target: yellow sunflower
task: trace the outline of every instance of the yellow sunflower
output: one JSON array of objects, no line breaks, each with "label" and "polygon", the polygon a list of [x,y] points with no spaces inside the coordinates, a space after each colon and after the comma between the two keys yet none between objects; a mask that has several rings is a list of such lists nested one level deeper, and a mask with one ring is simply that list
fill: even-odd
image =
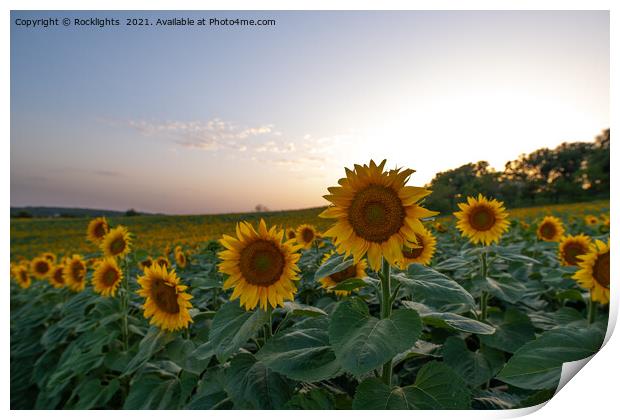
[{"label": "yellow sunflower", "polygon": [[87,270],[86,264],[81,256],[75,253],[72,257],[68,258],[65,263],[64,270],[64,274],[65,282],[68,288],[76,292],[82,291],[85,287],[86,272]]},{"label": "yellow sunflower", "polygon": [[447,228],[439,222],[436,222],[434,225],[435,230],[440,233],[444,233],[447,232]]},{"label": "yellow sunflower", "polygon": [[295,236],[297,243],[301,245],[305,249],[309,249],[317,238],[317,234],[316,230],[313,225],[306,224],[302,224],[296,229]]},{"label": "yellow sunflower", "polygon": [[234,288],[230,300],[240,299],[240,303],[247,310],[252,310],[258,305],[266,311],[268,303],[272,308],[283,305],[284,300],[293,300],[297,288],[295,282],[298,278],[297,274],[299,270],[297,263],[300,257],[298,251],[301,246],[295,244],[292,239],[282,243],[283,232],[275,226],[268,230],[265,221],[261,219],[258,231],[248,222],[238,223],[236,229],[237,238],[224,234],[220,242],[226,249],[218,254],[222,261],[219,265],[220,272],[230,275],[223,285],[224,289]]},{"label": "yellow sunflower", "polygon": [[48,259],[43,256],[39,256],[34,258],[31,263],[31,271],[34,276],[41,279],[47,278],[50,273],[51,273],[52,265]]},{"label": "yellow sunflower", "polygon": [[168,268],[170,265],[168,258],[165,256],[160,256],[154,261],[155,265],[157,265]]},{"label": "yellow sunflower", "polygon": [[129,252],[131,244],[131,239],[128,230],[123,226],[117,226],[109,231],[104,237],[101,243],[101,248],[105,257],[122,257]]},{"label": "yellow sunflower", "polygon": [[21,264],[16,266],[14,273],[14,276],[19,287],[25,289],[30,287],[31,283],[28,266],[25,264]]},{"label": "yellow sunflower", "polygon": [[595,226],[599,223],[599,219],[596,216],[592,215],[588,215],[586,216],[585,216],[584,220],[587,226]]},{"label": "yellow sunflower", "polygon": [[96,266],[92,279],[93,288],[95,291],[103,296],[115,296],[116,291],[123,278],[123,274],[117,263],[115,258],[109,257],[99,261]]},{"label": "yellow sunflower", "polygon": [[[323,288],[329,291],[330,288],[335,286],[343,281],[353,278],[361,278],[366,276],[366,272],[367,264],[363,259],[341,271],[330,275],[319,280],[319,281]],[[345,290],[335,290],[334,293],[338,296],[347,296],[352,292]],[[335,252],[331,251],[325,255],[321,263],[322,264],[326,262]]]},{"label": "yellow sunflower", "polygon": [[143,275],[136,279],[141,287],[138,291],[139,295],[145,298],[144,309],[144,314],[145,318],[150,319],[150,324],[155,325],[160,328],[167,331],[173,331],[186,328],[192,320],[188,310],[193,307],[190,302],[192,296],[186,292],[187,286],[180,284],[180,280],[173,270],[168,271],[167,267],[156,265],[150,267],[146,267]]},{"label": "yellow sunflower", "polygon": [[185,268],[187,264],[187,260],[185,255],[182,250],[177,250],[179,251],[175,252],[175,257],[176,265],[181,268]]},{"label": "yellow sunflower", "polygon": [[597,239],[590,247],[588,253],[580,257],[581,261],[578,263],[579,269],[573,277],[579,284],[582,287],[590,290],[592,300],[604,304],[609,303],[610,291],[610,252],[609,241],[607,244]]},{"label": "yellow sunflower", "polygon": [[143,271],[147,268],[152,266],[154,261],[153,260],[149,255],[147,258],[143,260],[138,263],[140,269]]},{"label": "yellow sunflower", "polygon": [[100,244],[100,243],[108,233],[110,229],[107,221],[105,217],[99,217],[90,221],[87,230],[87,239],[96,244]]},{"label": "yellow sunflower", "polygon": [[558,218],[553,216],[546,216],[539,224],[537,230],[537,234],[538,238],[544,241],[549,242],[556,242],[560,240],[564,234],[564,229],[562,221]]},{"label": "yellow sunflower", "polygon": [[327,188],[330,194],[323,197],[332,203],[319,217],[336,219],[336,223],[324,235],[333,238],[339,253],[343,253],[347,256],[352,254],[356,263],[366,255],[370,266],[374,271],[379,270],[383,256],[393,266],[403,261],[402,247],[407,244],[416,244],[416,233],[421,233],[424,229],[420,219],[433,216],[439,213],[425,209],[418,204],[420,200],[432,192],[424,188],[405,185],[414,171],[412,169],[384,171],[385,160],[378,165],[372,159],[368,165],[355,165],[353,171],[345,167],[346,178],[339,179],[340,186]]},{"label": "yellow sunflower", "polygon": [[56,265],[52,270],[52,272],[48,279],[49,283],[55,288],[61,288],[65,286],[64,267],[64,265],[60,264],[62,265]]},{"label": "yellow sunflower", "polygon": [[462,235],[468,237],[471,242],[475,244],[481,243],[485,245],[489,245],[494,242],[498,242],[502,234],[509,229],[508,214],[503,203],[495,199],[488,199],[480,193],[477,198],[471,197],[467,197],[467,203],[459,203],[458,205],[461,211],[453,213],[457,219],[457,227],[462,233]]},{"label": "yellow sunflower", "polygon": [[561,239],[558,248],[558,258],[562,266],[577,266],[580,262],[580,256],[582,256],[588,252],[591,244],[591,239],[587,236],[583,234],[572,236],[566,236]]},{"label": "yellow sunflower", "polygon": [[406,246],[403,249],[404,260],[400,267],[404,270],[409,265],[413,263],[418,263],[424,265],[428,265],[430,262],[435,252],[436,246],[436,239],[426,228],[422,234],[416,234],[417,240],[417,244],[410,247]]},{"label": "yellow sunflower", "polygon": [[56,255],[54,253],[48,252],[46,252],[41,255],[41,256],[48,260],[51,264],[55,264],[57,259]]}]

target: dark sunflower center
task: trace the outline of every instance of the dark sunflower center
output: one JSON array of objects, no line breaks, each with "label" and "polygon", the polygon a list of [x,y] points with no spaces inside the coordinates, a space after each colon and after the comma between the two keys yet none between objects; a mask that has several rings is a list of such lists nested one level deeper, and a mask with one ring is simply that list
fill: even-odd
[{"label": "dark sunflower center", "polygon": [[61,267],[54,272],[54,278],[55,282],[62,284],[64,284],[64,282],[63,271]]},{"label": "dark sunflower center", "polygon": [[118,272],[114,268],[110,267],[103,273],[102,278],[102,280],[105,286],[108,287],[112,286],[116,283],[119,278],[119,276]]},{"label": "dark sunflower center", "polygon": [[167,260],[162,258],[163,259],[158,259],[158,265],[162,266],[160,267],[166,267],[167,269],[168,265],[168,261]]},{"label": "dark sunflower center", "polygon": [[547,222],[541,226],[540,231],[543,238],[547,239],[551,239],[555,237],[556,233],[556,229],[554,224]]},{"label": "dark sunflower center", "polygon": [[357,193],[354,197],[349,210],[348,221],[357,235],[370,242],[381,243],[387,241],[391,236],[399,231],[404,224],[405,212],[401,201],[396,192],[392,189],[387,187],[376,185],[371,185]]},{"label": "dark sunflower center", "polygon": [[564,258],[568,264],[573,265],[577,265],[581,261],[577,257],[585,254],[587,250],[579,243],[575,242],[572,242],[567,244],[564,248]]},{"label": "dark sunflower center", "polygon": [[151,267],[152,265],[152,261],[147,259],[147,260],[142,261],[141,263],[143,267]]},{"label": "dark sunflower center", "polygon": [[418,258],[422,253],[424,250],[424,243],[423,238],[419,235],[416,234],[418,248],[412,248],[404,247],[403,251],[403,255],[405,258],[412,259]]},{"label": "dark sunflower center", "polygon": [[101,238],[105,236],[106,233],[105,224],[101,222],[99,223],[97,223],[94,228],[94,233],[97,238]]},{"label": "dark sunflower center", "polygon": [[126,243],[123,237],[118,237],[111,242],[110,247],[112,254],[116,255],[121,253],[125,250],[126,244]]},{"label": "dark sunflower center", "polygon": [[151,296],[160,310],[170,314],[176,314],[180,312],[180,308],[177,299],[177,295],[175,287],[165,283],[163,279],[155,279],[151,286]]},{"label": "dark sunflower center", "polygon": [[35,267],[36,272],[40,274],[44,274],[48,272],[49,268],[49,264],[46,262],[41,261],[36,264]]},{"label": "dark sunflower center", "polygon": [[283,272],[285,264],[285,259],[280,249],[271,242],[266,240],[258,240],[246,246],[241,252],[240,259],[240,269],[246,281],[251,284],[264,287],[269,286],[277,282],[280,278]]},{"label": "dark sunflower center", "polygon": [[609,289],[610,281],[610,252],[606,252],[606,253],[599,255],[594,265],[593,270],[593,275],[596,281],[602,286]]},{"label": "dark sunflower center", "polygon": [[19,274],[20,276],[21,281],[25,283],[26,282],[28,281],[28,275],[26,271],[25,270],[21,270]]},{"label": "dark sunflower center", "polygon": [[74,280],[78,282],[82,282],[83,280],[84,273],[85,269],[82,263],[78,262],[76,262],[72,264],[71,269],[72,276]]},{"label": "dark sunflower center", "polygon": [[304,242],[308,243],[314,240],[314,233],[311,229],[307,228],[304,228],[302,232],[302,238]]},{"label": "dark sunflower center", "polygon": [[293,230],[289,231],[287,235],[288,239],[293,239],[297,236],[296,235],[295,231],[291,231]]},{"label": "dark sunflower center", "polygon": [[329,276],[332,281],[336,283],[339,283],[345,280],[347,280],[356,277],[357,272],[356,265],[354,264],[349,267],[339,272],[332,274]]},{"label": "dark sunflower center", "polygon": [[490,209],[483,206],[479,206],[474,208],[470,214],[469,219],[470,224],[475,230],[480,231],[486,231],[492,228],[496,222],[496,218],[494,212]]},{"label": "dark sunflower center", "polygon": [[179,253],[177,257],[180,263],[184,263],[185,262],[185,258],[184,254]]}]

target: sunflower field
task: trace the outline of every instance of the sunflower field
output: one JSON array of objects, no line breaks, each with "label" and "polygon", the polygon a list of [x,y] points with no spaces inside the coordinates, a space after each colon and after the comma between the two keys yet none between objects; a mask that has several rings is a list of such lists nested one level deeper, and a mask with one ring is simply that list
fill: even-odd
[{"label": "sunflower field", "polygon": [[385,161],[346,168],[344,177],[327,189],[328,208],[301,212],[289,217],[284,213],[259,215],[245,220],[230,215],[217,229],[215,223],[153,216],[148,223],[132,225],[129,219],[11,221],[11,409],[508,409],[532,406],[551,399],[558,385],[563,363],[589,357],[601,348],[607,326],[610,283],[609,208],[608,201],[533,209],[506,209],[503,203],[482,194],[464,199],[456,213],[439,215],[424,204],[431,191],[408,185],[411,169],[384,170]]}]

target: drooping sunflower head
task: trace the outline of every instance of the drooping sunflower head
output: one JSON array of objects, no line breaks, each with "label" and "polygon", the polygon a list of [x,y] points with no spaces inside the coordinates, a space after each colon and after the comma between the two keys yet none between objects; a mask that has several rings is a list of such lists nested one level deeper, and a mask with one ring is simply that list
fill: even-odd
[{"label": "drooping sunflower head", "polygon": [[75,254],[66,260],[64,268],[64,274],[65,282],[68,288],[76,292],[82,291],[85,288],[87,267],[85,262],[81,256],[77,254]]},{"label": "drooping sunflower head", "polygon": [[93,290],[103,296],[115,296],[116,291],[123,277],[123,274],[117,263],[115,258],[108,257],[99,261],[96,265],[92,278]]},{"label": "drooping sunflower head", "polygon": [[31,281],[29,272],[29,268],[27,264],[20,264],[15,267],[13,273],[14,277],[19,287],[25,289],[30,287]]},{"label": "drooping sunflower head", "polygon": [[108,233],[110,229],[107,221],[105,217],[99,217],[90,221],[87,230],[87,239],[94,243],[98,245],[104,238]]},{"label": "drooping sunflower head", "polygon": [[537,234],[538,238],[544,241],[549,242],[556,242],[560,240],[564,234],[565,230],[562,221],[558,218],[554,216],[545,216],[538,226],[537,230]]},{"label": "drooping sunflower head", "polygon": [[594,301],[604,304],[609,303],[610,291],[610,249],[609,242],[605,243],[597,239],[593,245],[592,243],[587,254],[580,256],[581,262],[578,263],[579,270],[575,273],[573,277],[579,284],[582,287],[590,290],[591,296]]},{"label": "drooping sunflower head", "polygon": [[425,229],[423,233],[419,234],[416,234],[417,240],[417,244],[408,246],[406,244],[403,248],[404,261],[401,265],[401,269],[405,269],[409,264],[416,263],[426,265],[430,264],[432,258],[435,252],[436,246],[436,239],[431,233],[431,232]]},{"label": "drooping sunflower head", "polygon": [[154,264],[163,267],[168,268],[170,267],[170,263],[168,258],[165,256],[160,256],[155,260]]},{"label": "drooping sunflower head", "polygon": [[41,255],[41,256],[48,260],[52,265],[56,263],[57,258],[55,254],[50,252],[46,252]]},{"label": "drooping sunflower head", "polygon": [[252,310],[258,305],[265,310],[269,304],[272,308],[283,305],[284,300],[293,300],[297,288],[295,282],[298,278],[297,274],[299,270],[297,263],[300,257],[298,251],[301,246],[295,244],[294,240],[282,242],[283,232],[275,226],[268,230],[265,222],[261,219],[257,230],[248,222],[238,223],[236,229],[236,238],[225,234],[219,242],[227,249],[218,254],[222,261],[219,266],[219,271],[229,276],[223,286],[224,290],[234,288],[230,300],[240,299],[240,303],[247,310]]},{"label": "drooping sunflower head", "polygon": [[[335,286],[344,281],[353,278],[362,278],[366,276],[367,262],[363,259],[343,270],[328,276],[319,280],[319,282],[323,288],[329,291],[330,288]],[[336,290],[332,291],[338,296],[348,296],[351,292],[347,290]],[[322,264],[326,262],[336,252],[332,251],[325,255],[322,261]]]},{"label": "drooping sunflower head", "polygon": [[595,226],[599,223],[599,219],[595,216],[593,215],[586,215],[584,218],[586,225],[591,226]]},{"label": "drooping sunflower head", "polygon": [[31,263],[31,271],[34,276],[40,279],[47,278],[51,272],[52,266],[51,262],[43,256],[39,256],[34,258]]},{"label": "drooping sunflower head", "polygon": [[187,263],[187,259],[183,251],[179,250],[175,252],[175,259],[177,267],[184,268],[186,267]]},{"label": "drooping sunflower head", "polygon": [[146,267],[147,268],[152,266],[154,262],[152,258],[149,255],[148,257],[138,263],[139,266],[142,271],[144,271]]},{"label": "drooping sunflower head", "polygon": [[507,231],[509,227],[508,214],[503,203],[495,199],[488,199],[481,194],[476,198],[468,196],[467,203],[458,203],[460,211],[454,213],[457,219],[457,228],[461,231],[462,235],[468,237],[471,242],[475,244],[481,243],[485,245],[489,245],[494,242],[498,242],[502,234]]},{"label": "drooping sunflower head", "polygon": [[61,288],[65,286],[64,265],[60,264],[53,267],[52,272],[48,279],[49,283],[55,288]]},{"label": "drooping sunflower head", "polygon": [[117,226],[109,231],[104,237],[101,243],[101,248],[105,257],[122,257],[129,252],[131,244],[131,238],[128,229],[123,226]]},{"label": "drooping sunflower head", "polygon": [[295,238],[298,244],[299,244],[305,249],[309,249],[317,238],[317,234],[316,230],[313,225],[305,224],[301,224],[297,229],[295,233]]},{"label": "drooping sunflower head", "polygon": [[319,217],[336,219],[336,223],[324,235],[333,238],[339,252],[347,256],[352,254],[356,263],[366,254],[370,267],[374,270],[379,270],[383,256],[393,266],[403,261],[402,246],[408,243],[416,243],[416,233],[422,232],[424,228],[420,220],[438,214],[419,206],[420,200],[431,193],[427,189],[405,185],[414,171],[412,169],[384,171],[385,160],[378,165],[371,160],[368,166],[355,165],[353,170],[345,168],[346,177],[339,180],[339,186],[327,188],[330,194],[324,196],[331,204]]},{"label": "drooping sunflower head", "polygon": [[190,301],[193,297],[186,292],[187,286],[181,284],[174,270],[168,271],[167,267],[156,265],[145,268],[144,274],[136,279],[141,287],[138,291],[139,295],[145,298],[144,309],[144,314],[145,318],[150,319],[150,324],[155,325],[163,330],[172,331],[187,328],[192,319],[188,309],[192,308]]},{"label": "drooping sunflower head", "polygon": [[583,234],[572,236],[566,236],[561,239],[558,248],[558,258],[562,266],[577,266],[581,261],[579,257],[589,252],[591,243],[591,239],[587,236]]}]

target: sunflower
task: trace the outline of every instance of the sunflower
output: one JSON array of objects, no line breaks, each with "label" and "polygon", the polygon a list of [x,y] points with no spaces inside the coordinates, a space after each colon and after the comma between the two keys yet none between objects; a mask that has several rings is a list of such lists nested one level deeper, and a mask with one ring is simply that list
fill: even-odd
[{"label": "sunflower", "polygon": [[71,258],[68,258],[65,264],[64,271],[64,276],[67,287],[72,290],[77,292],[82,291],[85,287],[86,271],[86,264],[81,256],[75,253]]},{"label": "sunflower", "polygon": [[175,252],[175,257],[176,265],[181,268],[185,268],[187,264],[187,259],[185,255],[182,250],[177,250],[179,251]]},{"label": "sunflower", "polygon": [[434,225],[435,230],[440,233],[444,233],[447,232],[448,229],[443,225],[439,222],[436,222]]},{"label": "sunflower", "polygon": [[100,244],[100,243],[108,233],[110,229],[107,221],[105,217],[99,217],[90,221],[87,230],[87,239],[96,244]]},{"label": "sunflower", "polygon": [[345,167],[346,178],[339,179],[340,186],[327,188],[330,194],[323,197],[332,203],[319,217],[336,219],[336,223],[324,235],[333,238],[339,253],[343,253],[347,256],[353,254],[355,264],[367,254],[369,264],[373,270],[379,270],[383,256],[390,264],[395,265],[403,261],[402,247],[406,244],[416,244],[416,233],[421,233],[424,228],[420,219],[439,214],[417,205],[421,199],[430,194],[429,190],[419,187],[405,186],[414,170],[410,169],[384,171],[385,159],[378,166],[371,160],[368,166],[355,165],[353,171]]},{"label": "sunflower", "polygon": [[597,239],[593,245],[592,243],[587,254],[581,256],[581,262],[578,263],[579,269],[573,277],[579,284],[582,287],[590,290],[592,300],[604,304],[609,303],[610,291],[610,251],[609,240],[607,244]]},{"label": "sunflower", "polygon": [[51,272],[52,265],[48,259],[43,256],[38,256],[40,257],[35,257],[32,261],[30,266],[32,274],[36,277],[42,279],[46,278]]},{"label": "sunflower", "polygon": [[154,261],[155,265],[157,265],[168,268],[170,265],[168,258],[165,256],[160,256]]},{"label": "sunflower", "polygon": [[144,272],[145,268],[150,267],[152,266],[154,261],[153,260],[149,255],[147,258],[143,260],[138,263],[140,269]]},{"label": "sunflower", "polygon": [[572,236],[566,236],[562,238],[558,247],[558,258],[562,266],[577,266],[580,261],[579,257],[587,253],[591,244],[591,239],[587,236],[583,234]]},{"label": "sunflower", "polygon": [[223,285],[224,289],[234,288],[230,300],[240,299],[240,304],[248,310],[252,310],[258,305],[266,311],[268,303],[272,308],[283,305],[284,300],[293,300],[297,288],[295,283],[299,269],[296,265],[301,255],[297,252],[302,245],[296,245],[292,239],[282,243],[283,232],[275,226],[268,230],[265,221],[261,219],[258,231],[248,222],[237,223],[236,232],[237,238],[224,234],[220,242],[226,249],[218,254],[222,261],[219,266],[220,272],[230,275]]},{"label": "sunflower", "polygon": [[458,205],[461,211],[453,213],[457,219],[457,227],[462,233],[462,235],[468,237],[472,243],[476,244],[481,243],[485,245],[489,245],[494,242],[498,242],[502,234],[509,228],[508,215],[503,203],[495,199],[489,200],[480,193],[477,198],[471,197],[467,197],[467,203],[459,203]]},{"label": "sunflower", "polygon": [[426,228],[422,234],[416,233],[417,245],[413,245],[412,247],[405,246],[403,249],[404,260],[400,267],[404,270],[409,264],[416,263],[424,265],[429,264],[435,252],[436,246],[436,239]]},{"label": "sunflower", "polygon": [[180,280],[173,270],[168,271],[167,267],[156,265],[150,267],[146,267],[144,274],[136,279],[141,287],[138,291],[139,295],[146,298],[144,305],[144,315],[146,319],[151,318],[149,323],[167,331],[173,331],[186,328],[192,320],[188,310],[192,307],[190,301],[193,297],[185,291],[188,287],[180,284]]},{"label": "sunflower", "polygon": [[105,235],[100,245],[105,257],[122,257],[129,252],[131,244],[131,240],[129,232],[124,226],[118,226],[112,229]]},{"label": "sunflower", "polygon": [[297,229],[295,233],[295,237],[298,244],[299,244],[305,249],[309,249],[317,238],[317,234],[316,230],[313,225],[305,224],[301,224]]},{"label": "sunflower", "polygon": [[[323,288],[329,291],[330,288],[335,286],[343,281],[353,278],[361,278],[366,276],[367,263],[363,259],[343,270],[328,276],[319,280]],[[344,290],[335,290],[334,293],[338,296],[346,296],[350,294],[350,291]],[[326,262],[336,252],[332,251],[325,255],[321,263],[322,264]]]},{"label": "sunflower", "polygon": [[55,264],[57,259],[56,255],[54,253],[48,252],[46,252],[41,255],[41,256],[48,260],[51,264]]},{"label": "sunflower", "polygon": [[538,238],[544,241],[549,242],[555,242],[559,241],[562,237],[564,233],[564,228],[562,222],[559,218],[552,216],[545,216],[538,226],[537,230],[537,234]]},{"label": "sunflower", "polygon": [[62,265],[56,265],[52,270],[52,272],[48,279],[49,283],[55,288],[61,288],[65,286],[64,267],[64,265],[60,264]]},{"label": "sunflower", "polygon": [[596,216],[592,215],[588,215],[584,217],[584,222],[585,220],[586,225],[591,226],[595,226],[599,223],[599,219]]},{"label": "sunflower", "polygon": [[296,239],[296,233],[295,229],[291,228],[290,228],[286,230],[286,240]]},{"label": "sunflower", "polygon": [[14,276],[19,287],[25,289],[30,287],[31,283],[28,266],[25,264],[21,264],[16,266],[14,273]]},{"label": "sunflower", "polygon": [[115,258],[109,257],[99,261],[96,266],[92,279],[93,288],[95,291],[103,296],[115,296],[116,290],[123,278],[123,274],[117,263]]}]

